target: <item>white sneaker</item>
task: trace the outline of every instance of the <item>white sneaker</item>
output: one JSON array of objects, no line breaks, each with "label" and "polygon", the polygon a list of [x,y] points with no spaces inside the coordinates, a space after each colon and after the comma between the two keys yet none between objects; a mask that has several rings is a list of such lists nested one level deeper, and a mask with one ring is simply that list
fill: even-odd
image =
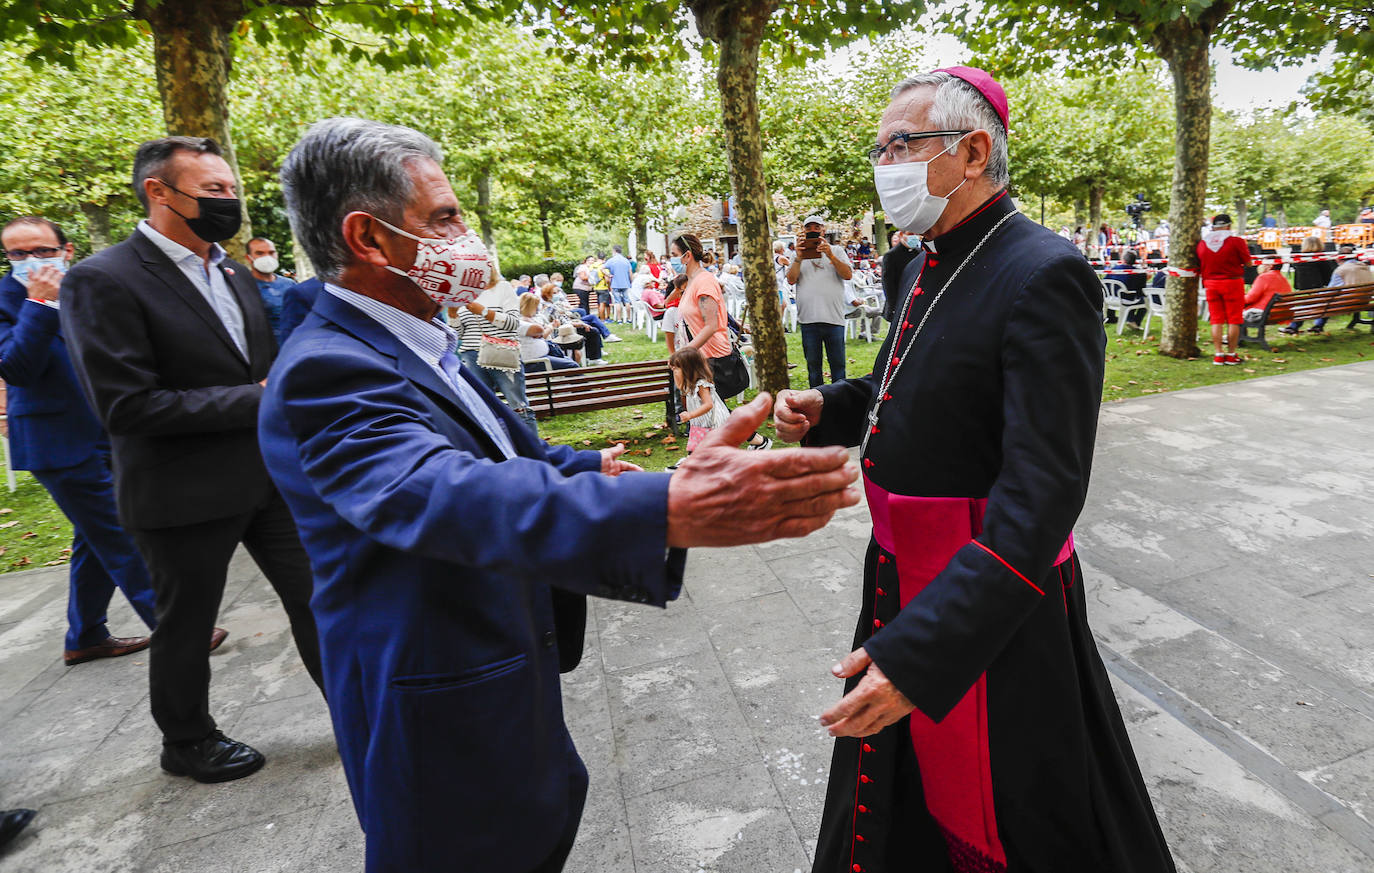
[{"label": "white sneaker", "polygon": [[611,333],[606,337],[604,338],[603,342],[622,342],[623,340],[615,334]]},{"label": "white sneaker", "polygon": [[595,359],[589,360],[587,366],[604,366],[609,363],[603,358]]}]

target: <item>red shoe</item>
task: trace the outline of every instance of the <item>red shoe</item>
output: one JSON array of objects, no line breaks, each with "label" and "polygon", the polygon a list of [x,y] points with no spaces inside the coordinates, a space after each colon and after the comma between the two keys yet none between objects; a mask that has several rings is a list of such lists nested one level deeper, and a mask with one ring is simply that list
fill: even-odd
[{"label": "red shoe", "polygon": [[1224,356],[1224,365],[1239,365],[1241,362],[1238,356],[1233,354],[1228,354]]},{"label": "red shoe", "polygon": [[1222,366],[1226,364],[1226,355],[1218,353],[1214,355],[1212,363],[1215,366]]}]

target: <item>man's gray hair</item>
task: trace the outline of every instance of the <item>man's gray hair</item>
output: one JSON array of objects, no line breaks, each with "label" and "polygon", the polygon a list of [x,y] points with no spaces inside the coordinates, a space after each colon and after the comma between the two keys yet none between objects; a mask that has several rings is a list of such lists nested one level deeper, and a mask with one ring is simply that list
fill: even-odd
[{"label": "man's gray hair", "polygon": [[349,213],[362,210],[399,226],[404,209],[414,192],[409,170],[411,164],[422,159],[442,163],[442,154],[438,146],[426,136],[409,128],[356,118],[341,117],[322,120],[312,124],[286,158],[280,174],[289,220],[297,238],[321,279],[336,281],[351,256],[342,234],[342,221]]},{"label": "man's gray hair", "polygon": [[[952,130],[985,129],[990,134],[992,145],[983,175],[998,188],[1006,187],[1009,183],[1007,132],[1000,118],[985,97],[971,84],[946,72],[933,72],[916,75],[903,80],[892,91],[890,100],[894,100],[907,91],[920,87],[934,86],[936,90],[928,116],[929,121],[935,128]],[[959,141],[960,135],[944,137],[944,144],[947,149]]]}]

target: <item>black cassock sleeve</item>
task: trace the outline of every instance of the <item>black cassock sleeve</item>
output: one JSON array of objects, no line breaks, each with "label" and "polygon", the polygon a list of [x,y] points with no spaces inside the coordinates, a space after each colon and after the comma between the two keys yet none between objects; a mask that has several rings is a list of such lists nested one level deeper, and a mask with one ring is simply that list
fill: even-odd
[{"label": "black cassock sleeve", "polygon": [[1027,279],[1009,310],[1002,341],[1003,397],[1002,467],[990,491],[981,535],[957,552],[943,571],[887,625],[865,643],[866,650],[894,684],[929,718],[942,719],[986,670],[1044,595],[1038,588],[1072,530],[1086,497],[1102,388],[1105,342],[1100,310],[1101,286],[1083,259],[1067,256],[1047,262]]}]

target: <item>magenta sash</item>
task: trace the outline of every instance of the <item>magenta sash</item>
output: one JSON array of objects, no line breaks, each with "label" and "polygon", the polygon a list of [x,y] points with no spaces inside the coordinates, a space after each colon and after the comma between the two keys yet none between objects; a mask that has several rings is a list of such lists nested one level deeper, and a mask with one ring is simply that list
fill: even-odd
[{"label": "magenta sash", "polygon": [[[999,838],[995,814],[988,737],[987,687],[985,673],[946,717],[937,723],[917,709],[910,716],[910,734],[918,761],[927,807],[942,829],[956,870],[1005,870],[1006,856]],[[865,487],[877,544],[896,557],[901,603],[903,608],[947,566],[956,553],[981,533],[986,499],[913,497],[888,493],[865,477]],[[1054,563],[1059,565],[1072,555],[1073,542],[1071,535]]]}]

